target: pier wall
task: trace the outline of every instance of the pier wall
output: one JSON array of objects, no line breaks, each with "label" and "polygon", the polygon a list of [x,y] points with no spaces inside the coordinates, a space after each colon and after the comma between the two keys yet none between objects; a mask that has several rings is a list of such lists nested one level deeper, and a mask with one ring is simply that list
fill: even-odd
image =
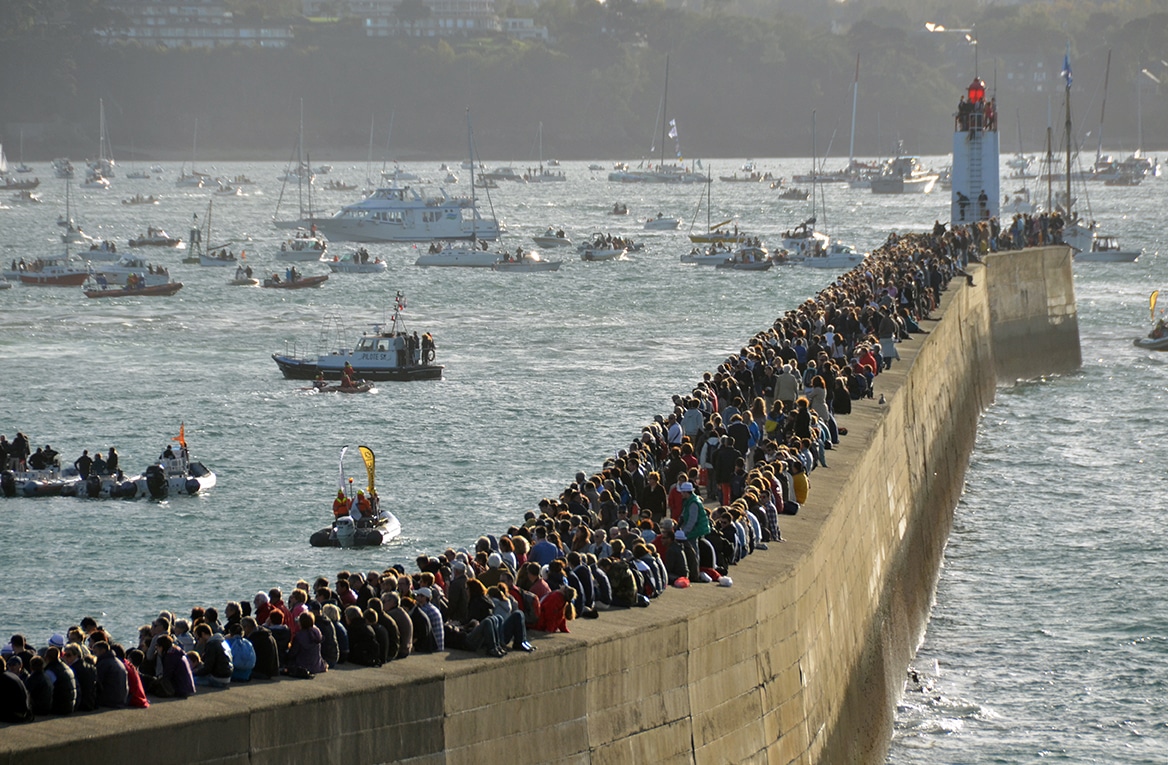
[{"label": "pier wall", "polygon": [[147,711],[120,711],[53,719],[0,731],[0,765],[129,762],[158,755],[171,763],[272,764],[298,762],[457,764],[589,763],[882,763],[906,667],[923,633],[941,559],[981,413],[992,400],[999,373],[995,352],[1004,353],[1009,376],[1026,366],[1034,374],[1077,358],[1078,342],[1069,259],[1060,247],[998,255],[971,269],[976,286],[955,279],[924,334],[899,345],[902,359],[877,379],[886,403],[861,401],[844,421],[849,433],[812,477],[812,497],[797,516],[780,518],[785,541],[753,555],[732,570],[733,587],[702,585],[668,592],[646,609],[603,612],[599,620],[571,622],[571,634],[536,640],[538,652],[493,659],[459,653],[415,657],[377,669],[332,671],[313,680],[254,683],[157,704]]}]

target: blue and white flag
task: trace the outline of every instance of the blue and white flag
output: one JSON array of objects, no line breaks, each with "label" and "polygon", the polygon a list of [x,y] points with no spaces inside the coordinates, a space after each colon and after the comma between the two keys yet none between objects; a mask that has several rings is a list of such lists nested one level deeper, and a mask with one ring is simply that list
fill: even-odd
[{"label": "blue and white flag", "polygon": [[669,121],[670,130],[667,136],[673,139],[678,139],[678,132],[675,119]]},{"label": "blue and white flag", "polygon": [[1071,64],[1069,59],[1070,45],[1068,41],[1066,51],[1065,53],[1063,67],[1059,75],[1065,77],[1066,89],[1069,91],[1073,82]]}]

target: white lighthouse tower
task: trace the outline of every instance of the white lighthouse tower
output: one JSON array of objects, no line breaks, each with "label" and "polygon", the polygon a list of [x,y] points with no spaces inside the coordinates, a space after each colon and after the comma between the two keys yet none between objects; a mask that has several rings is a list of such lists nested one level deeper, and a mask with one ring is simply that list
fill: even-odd
[{"label": "white lighthouse tower", "polygon": [[975,76],[958,106],[953,143],[951,179],[951,227],[998,217],[1000,212],[999,137],[998,132],[996,106],[993,100],[987,100],[985,82]]}]

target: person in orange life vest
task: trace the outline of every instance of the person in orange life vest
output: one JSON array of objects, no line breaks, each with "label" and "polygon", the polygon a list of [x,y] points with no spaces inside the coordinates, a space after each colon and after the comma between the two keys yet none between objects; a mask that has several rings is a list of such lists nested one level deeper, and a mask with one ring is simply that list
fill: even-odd
[{"label": "person in orange life vest", "polygon": [[360,513],[361,518],[369,518],[373,516],[373,511],[371,502],[366,496],[364,490],[359,490],[356,499],[357,507]]},{"label": "person in orange life vest", "polygon": [[347,388],[353,387],[353,382],[352,378],[353,368],[349,362],[346,362],[343,369],[341,379],[341,386]]},{"label": "person in orange life vest", "polygon": [[349,515],[351,502],[345,495],[342,489],[338,489],[337,495],[333,503],[333,511],[335,519]]}]

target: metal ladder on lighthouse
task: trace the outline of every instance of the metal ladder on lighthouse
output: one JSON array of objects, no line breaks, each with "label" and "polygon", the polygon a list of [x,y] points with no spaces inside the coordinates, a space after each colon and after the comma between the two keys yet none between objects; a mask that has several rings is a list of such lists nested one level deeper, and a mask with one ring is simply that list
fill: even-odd
[{"label": "metal ladder on lighthouse", "polygon": [[979,198],[983,187],[982,166],[983,144],[984,131],[982,125],[978,129],[970,130],[969,139],[968,167],[967,172],[970,206],[972,213],[971,221],[981,220],[984,212],[981,208]]}]

